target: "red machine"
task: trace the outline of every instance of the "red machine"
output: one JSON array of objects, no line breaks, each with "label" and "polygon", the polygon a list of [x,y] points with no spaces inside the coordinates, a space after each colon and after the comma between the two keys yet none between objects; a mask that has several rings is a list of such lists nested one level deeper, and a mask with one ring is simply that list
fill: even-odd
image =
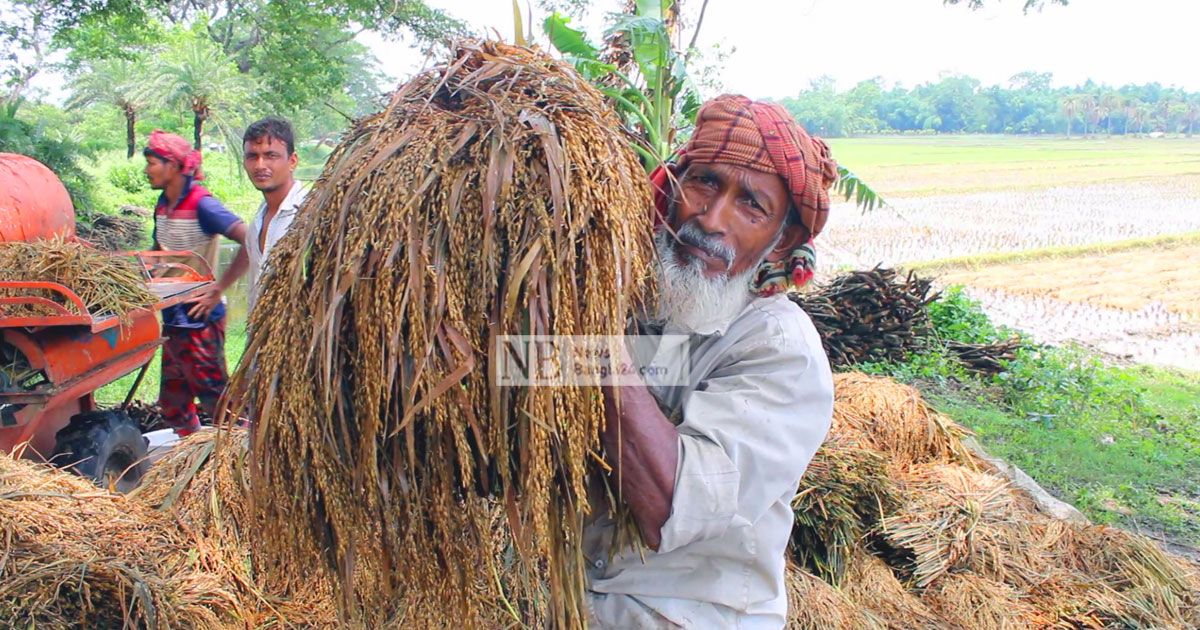
[{"label": "red machine", "polygon": [[[134,252],[121,254],[137,258],[145,271],[148,288],[161,299],[151,308],[133,313],[129,324],[121,326],[115,316],[80,315],[43,296],[48,289],[78,307],[76,312],[87,313],[81,300],[67,286],[45,282],[0,282],[0,451],[61,464],[125,492],[138,484],[145,466],[146,442],[136,424],[122,410],[96,410],[93,391],[149,364],[162,341],[158,311],[184,301],[214,278],[204,259],[191,252]],[[24,156],[0,153],[0,241],[31,241],[60,235],[75,239],[74,211],[67,191],[57,177],[41,163]],[[38,304],[57,313],[38,317],[6,317],[2,306],[14,304]]]}]

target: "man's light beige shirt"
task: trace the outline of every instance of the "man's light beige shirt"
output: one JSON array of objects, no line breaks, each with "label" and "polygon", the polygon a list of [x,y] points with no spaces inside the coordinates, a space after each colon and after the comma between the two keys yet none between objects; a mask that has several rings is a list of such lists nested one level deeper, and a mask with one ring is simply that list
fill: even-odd
[{"label": "man's light beige shirt", "polygon": [[807,314],[783,295],[753,300],[721,333],[690,336],[690,374],[686,385],[651,388],[665,414],[678,426],[680,452],[671,515],[662,528],[659,552],[645,551],[644,561],[636,552],[621,550],[609,559],[613,520],[604,515],[585,530],[592,628],[783,628],[786,618],[785,551],[794,519],[790,504],[802,475],[830,428],[833,404],[832,376],[821,342]]}]

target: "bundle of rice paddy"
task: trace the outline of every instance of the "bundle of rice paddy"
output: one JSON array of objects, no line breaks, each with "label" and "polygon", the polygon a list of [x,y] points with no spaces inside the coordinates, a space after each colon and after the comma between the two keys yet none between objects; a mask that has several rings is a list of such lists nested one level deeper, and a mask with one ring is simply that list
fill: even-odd
[{"label": "bundle of rice paddy", "polygon": [[929,585],[948,573],[967,571],[1005,581],[1035,580],[1045,569],[1045,542],[1038,542],[1029,526],[1041,519],[1031,512],[1019,508],[1017,498],[1005,480],[983,472],[977,472],[955,464],[922,464],[901,474],[900,485],[903,501],[897,513],[885,518],[881,528],[883,536],[890,545],[912,555],[914,584],[920,587]]},{"label": "bundle of rice paddy", "polygon": [[[148,290],[145,277],[139,264],[132,258],[112,255],[77,242],[58,237],[52,239],[27,242],[0,242],[0,281],[34,281],[58,283],[76,293],[84,303],[87,313],[78,312],[78,307],[62,298],[61,294],[47,290],[3,289],[4,295],[36,295],[53,300],[79,315],[116,316],[125,321],[132,311],[153,305],[158,299]],[[53,315],[54,311],[40,308],[36,305],[0,305],[0,315],[12,317],[19,316]]]},{"label": "bundle of rice paddy", "polygon": [[857,606],[839,589],[794,565],[788,565],[785,581],[788,597],[788,616],[786,627],[790,630],[856,630],[887,627],[867,611]]},{"label": "bundle of rice paddy", "polygon": [[917,463],[935,461],[973,463],[974,457],[961,441],[968,431],[945,416],[933,410],[925,403],[916,389],[885,378],[851,372],[834,374],[835,407],[831,435],[857,436],[863,444],[888,455],[894,465],[901,467]]},{"label": "bundle of rice paddy", "polygon": [[345,618],[370,625],[390,615],[400,588],[439,605],[441,617],[425,619],[430,625],[478,625],[485,614],[467,593],[495,569],[479,557],[489,535],[490,509],[469,495],[492,496],[504,507],[521,574],[548,586],[552,622],[559,627],[576,627],[586,620],[581,535],[588,477],[599,456],[604,404],[597,387],[498,387],[494,372],[500,335],[609,335],[622,333],[628,316],[649,291],[651,189],[620,125],[599,94],[568,65],[533,51],[495,43],[458,45],[449,64],[414,78],[393,95],[386,110],[356,123],[333,154],[292,229],[272,253],[271,274],[251,319],[252,338],[232,385],[233,405],[255,418],[250,486],[272,553],[322,556]]},{"label": "bundle of rice paddy", "polygon": [[49,467],[0,456],[0,627],[132,627],[225,628],[238,620],[238,599],[219,575],[202,570],[189,556],[196,542],[177,527],[171,519],[122,496],[105,492],[81,477]]},{"label": "bundle of rice paddy", "polygon": [[941,625],[966,629],[1015,630],[1051,627],[1050,620],[1032,605],[1016,590],[1007,584],[972,573],[952,573],[942,577],[924,593],[923,598],[938,617]]},{"label": "bundle of rice paddy", "polygon": [[885,514],[893,510],[897,501],[895,485],[889,474],[887,458],[877,451],[860,447],[848,438],[835,435],[824,443],[813,458],[801,481],[798,493],[792,503],[795,519],[792,531],[792,556],[800,566],[834,585],[841,585],[849,557],[858,546],[862,538],[876,526]]},{"label": "bundle of rice paddy", "polygon": [[909,590],[892,569],[882,559],[859,546],[850,556],[843,588],[846,594],[856,606],[868,610],[890,630],[910,630],[914,628],[929,628],[937,626],[937,617],[913,591]]},{"label": "bundle of rice paddy", "polygon": [[294,557],[275,559],[262,553],[261,526],[249,504],[247,457],[248,451],[247,431],[242,429],[197,432],[183,440],[149,468],[139,487],[128,495],[131,500],[170,516],[196,537],[196,560],[204,570],[227,577],[241,602],[241,620],[249,627],[296,624],[311,628],[332,628],[338,625],[330,584],[313,570],[315,558]]}]

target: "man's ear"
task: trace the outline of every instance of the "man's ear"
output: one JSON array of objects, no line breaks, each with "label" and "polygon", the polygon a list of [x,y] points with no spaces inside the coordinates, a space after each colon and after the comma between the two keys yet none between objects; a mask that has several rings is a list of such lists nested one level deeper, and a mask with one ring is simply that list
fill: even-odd
[{"label": "man's ear", "polygon": [[792,251],[806,243],[809,240],[808,231],[805,227],[799,224],[790,222],[784,229],[781,238],[774,248],[767,255],[765,260],[771,262],[777,262],[785,259],[790,255]]},{"label": "man's ear", "polygon": [[289,157],[288,161],[291,170],[294,171],[297,165],[298,161],[298,154],[293,151]]}]

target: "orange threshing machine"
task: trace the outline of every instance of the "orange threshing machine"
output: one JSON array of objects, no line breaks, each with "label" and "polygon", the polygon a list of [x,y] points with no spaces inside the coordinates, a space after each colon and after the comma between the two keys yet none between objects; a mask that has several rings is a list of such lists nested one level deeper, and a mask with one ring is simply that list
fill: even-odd
[{"label": "orange threshing machine", "polygon": [[[122,410],[97,410],[93,396],[97,389],[142,368],[126,400],[127,405],[162,340],[158,311],[184,301],[214,278],[205,260],[192,252],[156,252],[117,253],[135,258],[142,264],[148,287],[160,300],[151,308],[133,312],[127,325],[121,325],[115,315],[93,316],[71,288],[52,282],[0,281],[0,451],[64,465],[124,492],[137,485],[145,466],[146,441],[135,422]],[[39,240],[59,236],[75,239],[75,215],[68,193],[59,179],[41,163],[24,156],[0,153],[0,242]],[[35,304],[51,315],[8,317],[5,305]],[[45,297],[47,290],[61,296],[61,302],[75,305],[73,310]]]}]

